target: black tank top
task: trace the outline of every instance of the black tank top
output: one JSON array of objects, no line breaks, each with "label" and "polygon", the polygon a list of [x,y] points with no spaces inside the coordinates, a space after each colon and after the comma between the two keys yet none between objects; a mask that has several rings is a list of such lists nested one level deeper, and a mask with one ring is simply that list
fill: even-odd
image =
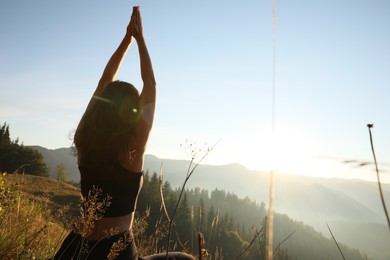
[{"label": "black tank top", "polygon": [[103,169],[99,167],[84,166],[80,165],[78,166],[81,176],[81,192],[84,198],[86,198],[89,192],[94,186],[101,189],[103,198],[107,195],[111,197],[111,203],[107,210],[103,213],[104,217],[117,217],[129,214],[135,211],[138,195],[142,187],[143,181],[143,172],[132,172],[126,169],[118,162],[111,168],[107,169]]}]

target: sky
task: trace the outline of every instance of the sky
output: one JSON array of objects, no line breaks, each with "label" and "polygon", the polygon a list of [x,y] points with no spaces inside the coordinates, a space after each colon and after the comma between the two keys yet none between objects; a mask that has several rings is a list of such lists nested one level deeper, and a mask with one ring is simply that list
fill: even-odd
[{"label": "sky", "polygon": [[[276,1],[274,18],[272,14],[272,0],[256,0],[233,1],[229,0],[175,0],[135,1],[115,0],[55,1],[1,0],[0,5],[0,124],[10,124],[11,138],[18,138],[26,145],[41,145],[51,150],[72,145],[72,136],[109,58],[123,38],[134,5],[140,5],[143,19],[145,37],[153,63],[158,88],[155,120],[147,152],[164,159],[190,159],[187,149],[190,143],[205,153],[208,147],[214,146],[202,163],[213,164],[239,163],[250,169],[308,175],[317,177],[377,180],[373,165],[359,167],[360,163],[373,161],[367,124],[374,123],[372,131],[375,150],[383,182],[390,182],[390,15],[390,1],[381,0]],[[132,44],[117,77],[142,88],[136,44]]]}]

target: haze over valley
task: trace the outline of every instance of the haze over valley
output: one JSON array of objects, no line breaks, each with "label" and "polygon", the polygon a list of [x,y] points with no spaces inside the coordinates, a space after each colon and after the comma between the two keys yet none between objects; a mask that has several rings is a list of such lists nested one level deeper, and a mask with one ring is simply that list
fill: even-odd
[{"label": "haze over valley", "polygon": [[[331,179],[282,174],[275,174],[275,187],[274,210],[280,213],[285,213],[291,218],[309,225],[327,237],[331,237],[325,224],[329,224],[338,241],[362,250],[377,259],[387,259],[383,256],[390,257],[388,246],[390,238],[378,190],[377,183],[359,180]],[[197,187],[210,191],[217,189],[236,194],[240,198],[247,197],[260,203],[264,202],[267,206],[268,200],[269,173],[249,170],[238,164],[220,165],[220,166],[200,164],[191,177],[186,187],[192,189]],[[145,170],[151,174],[155,172],[159,174],[162,166],[163,177],[175,188],[182,185],[189,165],[189,161],[181,160],[169,160],[156,157],[152,155],[145,155]],[[70,179],[76,182],[80,181],[75,158],[70,148],[51,150],[42,147],[36,146],[34,148],[43,154],[45,161],[50,169],[50,176],[55,179],[54,168],[61,163],[66,167]],[[386,202],[390,200],[390,184],[382,184]]]}]

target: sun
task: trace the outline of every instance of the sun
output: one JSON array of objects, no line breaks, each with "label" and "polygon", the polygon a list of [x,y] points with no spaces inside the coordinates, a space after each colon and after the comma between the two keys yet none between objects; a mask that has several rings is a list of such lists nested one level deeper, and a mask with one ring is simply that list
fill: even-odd
[{"label": "sun", "polygon": [[224,165],[232,163],[237,163],[242,165],[251,170],[263,172],[270,172],[271,170],[276,174],[280,173],[285,174],[303,175],[315,177],[329,177],[341,171],[337,168],[338,162],[331,162],[320,157],[327,151],[331,150],[331,145],[325,140],[320,140],[312,135],[310,129],[304,128],[283,122],[278,122],[274,134],[274,142],[272,139],[272,132],[269,125],[256,125],[256,127],[249,127],[245,129],[241,129],[234,134],[222,137],[219,143],[207,156],[203,163],[215,165]]},{"label": "sun", "polygon": [[324,162],[319,159],[320,149],[323,144],[310,135],[308,131],[295,126],[284,123],[278,123],[274,133],[273,139],[271,130],[267,133],[263,131],[254,132],[250,137],[244,150],[246,151],[241,159],[244,165],[250,169],[264,171],[271,171],[278,173],[284,173],[313,176],[318,176],[326,173],[326,166],[324,166]]}]

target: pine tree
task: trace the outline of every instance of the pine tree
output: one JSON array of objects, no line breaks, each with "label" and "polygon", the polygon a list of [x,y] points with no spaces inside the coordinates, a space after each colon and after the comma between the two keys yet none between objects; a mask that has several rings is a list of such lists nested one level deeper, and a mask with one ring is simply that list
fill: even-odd
[{"label": "pine tree", "polygon": [[191,213],[190,209],[188,205],[187,193],[185,192],[179,204],[176,217],[176,229],[179,235],[180,240],[183,244],[187,244],[187,248],[191,240]]},{"label": "pine tree", "polygon": [[9,127],[5,122],[2,127],[0,129],[0,152],[3,149],[9,148],[9,147],[11,144],[10,136],[9,131]]},{"label": "pine tree", "polygon": [[23,144],[19,145],[19,141],[18,137],[14,142],[10,138],[9,124],[8,126],[5,122],[0,129],[0,171],[12,173],[17,172],[24,172],[27,174],[49,177],[48,168],[44,162],[42,154],[35,150],[31,148],[23,146]]}]

